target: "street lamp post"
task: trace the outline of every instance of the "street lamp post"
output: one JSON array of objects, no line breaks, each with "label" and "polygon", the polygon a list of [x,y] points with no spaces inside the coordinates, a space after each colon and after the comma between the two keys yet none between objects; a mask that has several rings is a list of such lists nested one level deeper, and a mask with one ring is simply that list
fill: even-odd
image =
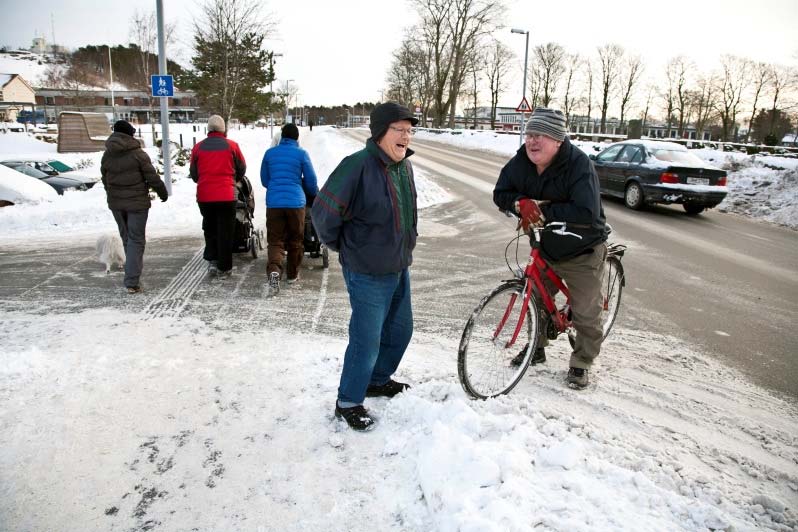
[{"label": "street lamp post", "polygon": [[[270,66],[272,78],[270,82],[270,90],[271,98],[274,98],[273,86],[274,72],[273,67],[273,63],[274,57],[281,57],[284,55],[281,53],[272,53],[270,57]],[[270,134],[271,138],[274,138],[273,128],[274,124],[273,111],[273,100],[270,106]]]},{"label": "street lamp post", "polygon": [[[291,83],[296,81],[293,79],[287,80],[285,85],[286,103],[286,113],[284,121],[284,124],[288,123],[288,117],[290,112],[291,102],[293,95],[291,92],[292,90]],[[292,116],[292,122],[294,121],[293,114]]]},{"label": "street lamp post", "polygon": [[[525,98],[526,94],[527,66],[528,57],[529,37],[529,31],[516,28],[512,28],[510,33],[525,34],[526,36],[526,43],[524,65],[523,85],[522,92],[522,102]],[[523,139],[525,126],[525,114],[522,110],[522,118],[519,139],[519,145],[523,143]]]}]

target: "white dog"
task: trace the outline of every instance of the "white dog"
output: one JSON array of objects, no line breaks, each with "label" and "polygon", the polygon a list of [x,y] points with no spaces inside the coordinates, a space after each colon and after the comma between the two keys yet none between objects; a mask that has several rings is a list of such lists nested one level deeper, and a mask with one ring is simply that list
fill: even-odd
[{"label": "white dog", "polygon": [[116,233],[108,233],[99,236],[96,242],[96,251],[99,262],[104,263],[106,267],[106,274],[110,274],[111,266],[116,264],[119,269],[123,269],[126,258],[121,237]]}]

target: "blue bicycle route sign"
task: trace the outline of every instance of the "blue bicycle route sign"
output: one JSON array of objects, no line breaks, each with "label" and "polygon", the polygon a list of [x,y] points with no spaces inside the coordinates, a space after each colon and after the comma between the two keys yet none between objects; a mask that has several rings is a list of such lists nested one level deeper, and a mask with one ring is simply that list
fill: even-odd
[{"label": "blue bicycle route sign", "polygon": [[173,76],[169,75],[151,75],[151,81],[152,97],[174,97],[174,91]]}]

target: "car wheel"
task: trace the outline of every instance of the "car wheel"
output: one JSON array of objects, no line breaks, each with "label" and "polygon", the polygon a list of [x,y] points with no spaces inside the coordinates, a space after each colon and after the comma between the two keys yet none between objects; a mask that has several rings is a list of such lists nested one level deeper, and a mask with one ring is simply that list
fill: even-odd
[{"label": "car wheel", "polygon": [[706,207],[698,205],[686,203],[682,205],[687,214],[692,216],[697,215],[704,211]]},{"label": "car wheel", "polygon": [[632,182],[627,185],[624,197],[625,205],[629,208],[635,210],[639,210],[643,207],[644,199],[643,191],[640,185],[636,182]]}]

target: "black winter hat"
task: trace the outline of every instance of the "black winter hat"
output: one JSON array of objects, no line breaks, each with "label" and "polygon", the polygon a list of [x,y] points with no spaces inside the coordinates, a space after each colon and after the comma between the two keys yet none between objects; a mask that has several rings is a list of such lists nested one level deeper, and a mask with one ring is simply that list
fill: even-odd
[{"label": "black winter hat", "polygon": [[287,138],[295,140],[298,140],[299,136],[299,131],[297,127],[294,123],[285,124],[281,130],[281,138]]},{"label": "black winter hat", "polygon": [[374,108],[370,115],[370,129],[374,142],[379,141],[387,131],[390,124],[402,120],[409,120],[414,127],[418,124],[418,120],[411,112],[408,108],[398,103],[389,101],[378,105]]},{"label": "black winter hat", "polygon": [[124,120],[118,120],[113,127],[113,131],[116,132],[124,133],[130,136],[134,136],[137,130],[128,122]]}]

